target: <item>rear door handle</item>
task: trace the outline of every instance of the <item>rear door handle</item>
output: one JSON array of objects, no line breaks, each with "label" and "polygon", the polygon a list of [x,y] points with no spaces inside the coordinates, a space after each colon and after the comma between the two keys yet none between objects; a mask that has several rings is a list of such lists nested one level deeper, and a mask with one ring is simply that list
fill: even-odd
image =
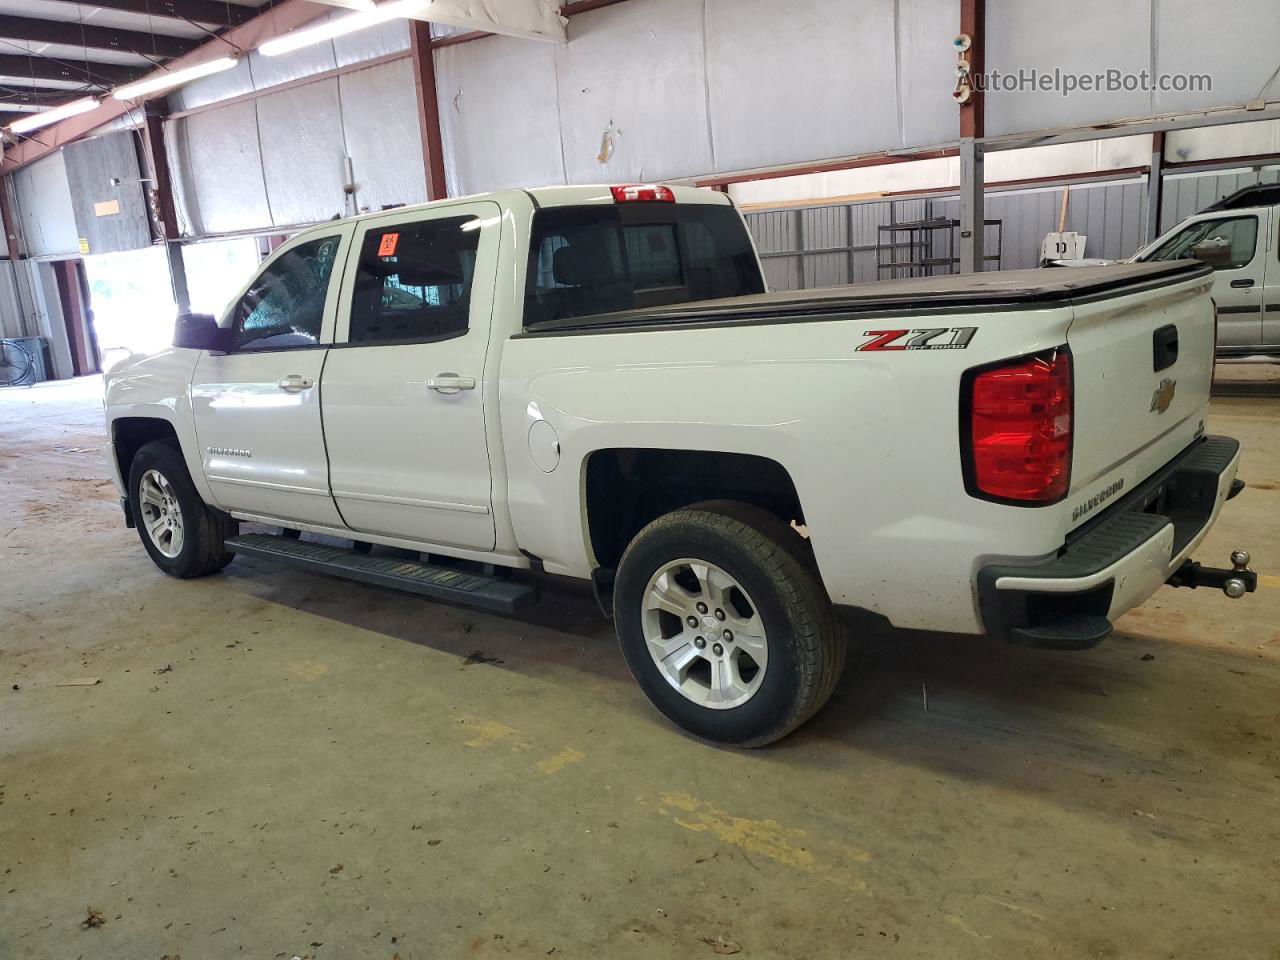
[{"label": "rear door handle", "polygon": [[1253,287],[1255,283],[1254,279],[1248,278],[1236,279],[1230,282],[1230,286],[1233,288],[1249,288]]},{"label": "rear door handle", "polygon": [[470,390],[475,388],[476,382],[473,378],[461,376],[454,372],[445,372],[427,380],[427,388],[443,394],[456,394],[463,390]]},{"label": "rear door handle", "polygon": [[277,383],[278,388],[290,392],[296,392],[311,388],[314,384],[313,378],[296,374],[292,374],[279,380]]}]

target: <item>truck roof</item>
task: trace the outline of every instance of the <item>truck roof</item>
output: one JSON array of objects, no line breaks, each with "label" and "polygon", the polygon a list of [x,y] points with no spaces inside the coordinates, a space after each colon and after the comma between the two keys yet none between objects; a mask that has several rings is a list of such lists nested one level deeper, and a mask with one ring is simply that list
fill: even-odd
[{"label": "truck roof", "polygon": [[[610,187],[623,184],[598,184],[594,185],[566,185],[496,191],[447,198],[368,212],[315,224],[299,232],[295,236],[332,229],[333,224],[361,221],[390,214],[432,209],[462,202],[493,201],[505,207],[525,203],[531,199],[536,206],[545,207],[615,203]],[[661,184],[673,193],[676,203],[732,205],[732,201],[727,194],[704,188],[666,184]]]}]

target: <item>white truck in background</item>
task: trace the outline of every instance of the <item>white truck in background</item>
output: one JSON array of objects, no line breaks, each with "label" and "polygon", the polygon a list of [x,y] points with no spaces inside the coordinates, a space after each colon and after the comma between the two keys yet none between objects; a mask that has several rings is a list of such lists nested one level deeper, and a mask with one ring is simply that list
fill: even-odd
[{"label": "white truck in background", "polygon": [[[1216,352],[1219,357],[1262,355],[1280,358],[1280,183],[1258,183],[1236,191],[1175,225],[1124,262],[1167,262],[1197,259],[1215,270],[1211,295],[1216,307],[1217,325]],[[1113,264],[1120,261],[1083,258],[1083,250],[1063,251],[1061,258],[1048,257],[1053,266],[1078,268]],[[1075,235],[1051,233],[1046,240],[1046,257],[1051,238]]]},{"label": "white truck in background", "polygon": [[[829,697],[845,661],[844,606],[873,611],[899,627],[993,635],[1046,648],[1088,648],[1109,634],[1114,620],[1165,584],[1220,587],[1234,598],[1256,587],[1244,553],[1227,569],[1204,568],[1189,559],[1227,500],[1239,493],[1237,441],[1204,432],[1215,344],[1210,269],[1190,261],[921,279],[789,293],[768,293],[744,221],[724,194],[681,187],[626,185],[516,190],[381,212],[307,229],[276,250],[223,317],[180,316],[173,348],[117,367],[106,378],[106,418],[125,517],[158,567],[179,578],[212,574],[241,553],[511,614],[536,597],[537,571],[589,580],[615,621],[624,656],[642,689],[666,716],[703,739],[741,745],[767,744],[805,722]],[[268,524],[268,532],[240,532],[240,523]]]}]

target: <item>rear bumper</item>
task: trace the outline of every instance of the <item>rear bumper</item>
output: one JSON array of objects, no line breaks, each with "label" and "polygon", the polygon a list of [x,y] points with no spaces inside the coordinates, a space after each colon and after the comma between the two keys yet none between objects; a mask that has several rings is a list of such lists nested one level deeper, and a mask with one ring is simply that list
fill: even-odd
[{"label": "rear bumper", "polygon": [[1012,641],[1041,647],[1080,649],[1092,646],[1109,634],[1114,620],[1152,595],[1176,571],[1212,527],[1224,503],[1241,489],[1234,483],[1239,459],[1239,442],[1226,436],[1203,436],[1103,514],[1069,535],[1066,544],[1053,557],[1002,561],[983,567],[976,576],[979,606],[986,632]]}]

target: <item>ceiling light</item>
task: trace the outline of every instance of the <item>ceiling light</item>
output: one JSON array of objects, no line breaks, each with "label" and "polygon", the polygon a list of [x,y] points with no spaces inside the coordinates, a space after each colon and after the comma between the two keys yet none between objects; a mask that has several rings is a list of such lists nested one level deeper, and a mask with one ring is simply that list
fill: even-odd
[{"label": "ceiling light", "polygon": [[14,133],[24,133],[92,110],[99,106],[101,101],[98,97],[86,97],[54,108],[25,116],[9,124],[9,129]]},{"label": "ceiling light", "polygon": [[431,6],[431,0],[393,0],[368,10],[328,20],[314,26],[296,30],[265,42],[256,49],[267,56],[276,56],[367,28],[396,18],[419,16]]},{"label": "ceiling light", "polygon": [[235,54],[207,61],[188,67],[170,71],[162,71],[138,81],[115,88],[112,92],[112,97],[119,100],[137,100],[152,94],[175,87],[200,78],[234,68],[239,63],[239,55]]},{"label": "ceiling light", "polygon": [[15,112],[32,113],[41,111],[47,109],[47,107],[40,105],[28,103],[10,102],[0,102],[0,112]]}]

